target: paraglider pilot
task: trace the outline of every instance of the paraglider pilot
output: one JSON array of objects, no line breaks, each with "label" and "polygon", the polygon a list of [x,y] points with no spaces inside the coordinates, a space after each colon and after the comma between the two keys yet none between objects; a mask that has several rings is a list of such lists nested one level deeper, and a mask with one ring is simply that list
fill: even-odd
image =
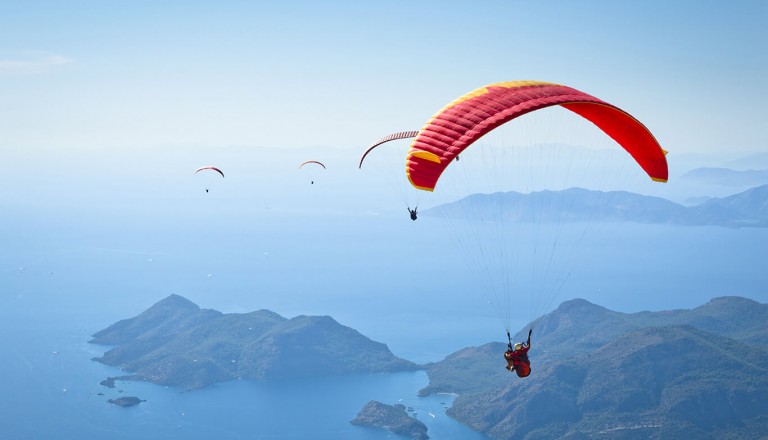
[{"label": "paraglider pilot", "polygon": [[510,334],[507,331],[508,341],[508,350],[504,353],[504,357],[507,363],[506,369],[511,372],[515,371],[519,378],[526,377],[531,373],[530,362],[527,355],[527,353],[530,347],[530,341],[532,330],[531,328],[529,331],[527,342],[523,343],[518,342],[513,347]]},{"label": "paraglider pilot", "polygon": [[408,209],[410,216],[411,220],[415,221],[416,219],[417,221],[417,211],[418,207],[416,207],[412,210],[408,207],[406,208]]}]

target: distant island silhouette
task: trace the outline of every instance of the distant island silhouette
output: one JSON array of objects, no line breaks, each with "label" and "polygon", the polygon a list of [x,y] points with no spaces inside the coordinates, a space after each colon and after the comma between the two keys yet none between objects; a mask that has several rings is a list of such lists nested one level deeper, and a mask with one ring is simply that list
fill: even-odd
[{"label": "distant island silhouette", "polygon": [[128,396],[124,396],[126,397],[122,397],[115,399],[108,399],[108,403],[118,406],[123,407],[128,407],[132,406],[137,405],[142,402],[145,402],[146,400],[139,399],[138,397]]},{"label": "distant island silhouette", "polygon": [[541,191],[525,194],[512,191],[489,194],[472,194],[460,200],[424,210],[421,215],[454,218],[488,219],[521,222],[568,222],[593,221],[614,222],[618,221],[651,224],[671,224],[695,226],[705,225],[731,227],[768,227],[768,185],[761,185],[728,197],[708,199],[694,206],[684,206],[662,198],[621,191],[604,192],[577,188],[571,188],[559,191]]}]

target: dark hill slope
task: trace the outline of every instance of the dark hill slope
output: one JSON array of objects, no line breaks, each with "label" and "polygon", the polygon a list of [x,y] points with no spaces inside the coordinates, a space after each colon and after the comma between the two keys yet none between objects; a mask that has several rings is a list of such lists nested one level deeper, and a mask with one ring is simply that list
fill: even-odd
[{"label": "dark hill slope", "polygon": [[106,345],[121,345],[145,337],[152,338],[162,333],[175,333],[182,329],[222,315],[218,312],[201,310],[196,304],[178,295],[173,294],[158,302],[136,317],[122,320],[94,334],[91,343]]},{"label": "dark hill slope", "polygon": [[[748,342],[768,345],[768,335],[763,331],[768,320],[768,306],[749,299],[738,297],[718,297],[695,309],[652,312],[643,312],[628,314],[615,312],[581,299],[570,300],[563,303],[554,311],[532,322],[535,337],[533,342],[540,348],[537,356],[546,361],[553,354],[561,358],[592,350],[630,331],[651,326],[678,325],[689,325],[710,332]],[[522,329],[513,338],[522,341],[527,334],[527,329]]]},{"label": "dark hill slope", "polygon": [[[651,326],[688,325],[723,336],[727,336],[747,343],[768,346],[768,305],[738,297],[720,297],[694,309],[636,313],[628,314],[612,311],[582,299],[575,299],[564,302],[554,311],[534,321],[531,356],[534,373],[539,366],[595,350],[627,333]],[[506,344],[498,342],[464,349],[450,355],[442,361],[427,365],[431,383],[420,392],[425,395],[440,392],[470,394],[492,389],[509,374],[503,367],[504,363],[502,356]],[[525,328],[513,336],[513,340],[524,340],[529,329]]]},{"label": "dark hill slope", "polygon": [[530,380],[509,380],[505,387],[468,398],[459,397],[448,413],[464,423],[495,438],[514,439],[543,438],[594,438],[602,436],[609,438],[720,438],[725,433],[746,438],[756,431],[768,432],[768,353],[765,349],[747,345],[687,326],[648,327],[627,334],[582,357],[541,366]]},{"label": "dark hill slope", "polygon": [[198,388],[217,382],[240,378],[255,379],[316,376],[349,373],[401,371],[417,369],[416,365],[393,355],[386,345],[372,340],[326,316],[304,316],[288,319],[266,309],[244,314],[224,314],[211,310],[202,310],[192,303],[174,294],[135,317],[121,321],[95,334],[92,343],[116,345],[101,357],[93,359],[106,364],[119,367],[131,374],[132,379],[188,388]]},{"label": "dark hill slope", "polygon": [[[610,438],[645,438],[650,435],[660,438],[698,438],[694,437],[669,437],[687,431],[698,433],[711,408],[713,396],[723,393],[726,411],[736,415],[722,423],[730,430],[744,434],[764,425],[760,417],[751,418],[750,407],[762,408],[768,398],[763,377],[768,367],[768,305],[737,297],[720,297],[694,309],[626,314],[612,311],[583,300],[567,301],[554,311],[534,321],[531,355],[533,375],[521,381],[503,369],[504,343],[493,343],[461,350],[436,363],[427,365],[431,383],[421,393],[451,392],[460,393],[449,413],[461,422],[498,438],[550,438],[566,435],[580,438],[578,432],[589,432],[588,438],[602,430]],[[670,411],[681,416],[662,420],[666,430],[646,431],[645,424],[658,425],[659,415]],[[525,327],[514,338],[521,341],[528,332]],[[601,424],[589,425],[589,420],[597,420]]]}]

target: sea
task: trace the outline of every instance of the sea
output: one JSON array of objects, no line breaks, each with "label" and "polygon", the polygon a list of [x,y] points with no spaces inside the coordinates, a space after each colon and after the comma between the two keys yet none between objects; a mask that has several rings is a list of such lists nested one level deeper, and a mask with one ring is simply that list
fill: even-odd
[{"label": "sea", "polygon": [[[431,439],[485,439],[445,414],[455,398],[450,395],[417,396],[429,379],[424,371],[386,374],[368,374],[276,381],[233,381],[191,391],[147,383],[118,381],[114,389],[100,385],[100,380],[125,373],[91,360],[110,348],[89,343],[92,334],[120,320],[133,317],[170,294],[182,295],[202,307],[235,314],[266,308],[289,318],[300,315],[327,315],[390,348],[395,355],[420,363],[439,361],[459,349],[505,339],[504,331],[483,286],[449,245],[443,228],[427,215],[412,223],[406,214],[353,210],[311,218],[294,212],[261,207],[257,216],[231,216],[222,222],[213,221],[220,212],[199,213],[186,222],[164,223],[119,212],[85,222],[75,213],[5,213],[0,258],[0,439],[168,439],[372,439],[399,438],[388,431],[349,424],[361,408],[371,400],[407,406],[409,413],[426,424]],[[624,224],[618,232],[594,236],[546,312],[568,299],[583,298],[608,308],[626,313],[697,307],[718,296],[737,295],[768,303],[768,274],[765,257],[768,233],[766,229]],[[512,306],[512,332],[524,329],[532,316]],[[110,404],[107,400],[132,395],[145,401],[128,409]]]}]

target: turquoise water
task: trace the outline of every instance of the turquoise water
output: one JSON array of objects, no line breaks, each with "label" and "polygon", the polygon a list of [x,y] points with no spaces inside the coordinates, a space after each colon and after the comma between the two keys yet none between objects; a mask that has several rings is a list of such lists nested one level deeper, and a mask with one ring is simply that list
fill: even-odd
[{"label": "turquoise water", "polygon": [[[454,399],[446,394],[420,398],[415,394],[428,383],[425,372],[350,376],[268,382],[234,381],[188,392],[144,382],[119,382],[111,389],[98,384],[101,379],[119,374],[119,370],[94,362],[90,358],[101,354],[105,348],[85,343],[91,324],[85,314],[61,311],[11,318],[6,313],[0,343],[5,353],[0,369],[4,399],[0,405],[0,432],[2,438],[25,439],[137,438],[238,439],[290,439],[327,438],[384,439],[392,436],[386,431],[354,426],[349,423],[365,403],[373,399],[392,404],[401,403],[413,409],[412,413],[428,426],[432,438],[480,439],[484,438],[443,414]],[[147,401],[133,407],[122,408],[108,404],[107,400],[123,396],[136,396]],[[61,322],[68,315],[75,319],[67,325]],[[15,321],[12,329],[7,325],[11,319]]]},{"label": "turquoise water", "polygon": [[[78,228],[74,220],[60,219],[51,225],[5,224],[0,253],[0,392],[0,437],[17,439],[68,438],[166,438],[279,439],[332,438],[369,439],[390,438],[388,432],[349,425],[364,404],[372,400],[411,406],[434,440],[484,438],[444,415],[452,396],[417,397],[417,391],[428,384],[424,372],[339,377],[281,382],[231,382],[188,393],[147,383],[120,382],[114,390],[98,385],[104,378],[121,372],[89,360],[109,348],[86,344],[91,334],[119,320],[132,317],[171,293],[181,294],[203,307],[233,313],[267,308],[290,318],[300,314],[327,315],[375,340],[386,343],[395,354],[416,362],[436,361],[461,348],[503,339],[499,324],[477,280],[462,269],[461,260],[435,239],[429,218],[414,223],[371,216],[344,225],[342,234],[335,219],[312,223],[278,216],[240,234],[238,223],[189,238],[189,226],[155,230],[144,225],[116,230],[111,226]],[[576,296],[622,312],[696,307],[715,296],[740,295],[768,303],[768,274],[763,263],[768,230],[629,225],[622,236],[600,237],[590,243],[589,258],[572,277],[557,303]],[[136,407],[121,408],[106,404],[107,399],[128,395],[147,400]],[[520,329],[527,321],[521,318],[511,328]]]},{"label": "turquoise water", "polygon": [[[362,293],[358,288],[370,285],[366,275],[360,273],[335,280],[340,270],[333,265],[354,265],[337,249],[312,264],[312,256],[325,252],[316,245],[282,256],[280,247],[264,239],[264,252],[224,243],[214,237],[210,245],[201,240],[188,249],[179,236],[166,235],[167,243],[138,243],[132,240],[89,238],[100,231],[79,231],[71,238],[41,228],[41,235],[5,235],[9,246],[0,256],[0,346],[4,352],[0,370],[2,396],[7,397],[0,404],[0,437],[17,439],[146,438],[296,439],[315,438],[391,439],[387,431],[353,426],[349,422],[370,399],[390,404],[403,403],[429,427],[431,438],[484,438],[444,415],[453,398],[447,395],[419,398],[416,393],[429,383],[425,372],[334,377],[308,380],[261,382],[235,381],[188,392],[147,383],[119,382],[113,390],[98,384],[104,377],[120,375],[120,370],[89,360],[110,348],[88,344],[91,334],[119,320],[132,317],[173,292],[184,295],[202,306],[234,313],[267,307],[289,317],[301,314],[327,314],[377,340],[390,343],[397,355],[420,362],[441,359],[463,341],[450,339],[452,334],[461,333],[465,325],[437,320],[419,337],[417,323],[425,323],[423,302],[402,301],[410,295],[383,284]],[[107,404],[107,399],[133,395],[147,401],[126,409]],[[292,277],[298,261],[313,277]]]}]

